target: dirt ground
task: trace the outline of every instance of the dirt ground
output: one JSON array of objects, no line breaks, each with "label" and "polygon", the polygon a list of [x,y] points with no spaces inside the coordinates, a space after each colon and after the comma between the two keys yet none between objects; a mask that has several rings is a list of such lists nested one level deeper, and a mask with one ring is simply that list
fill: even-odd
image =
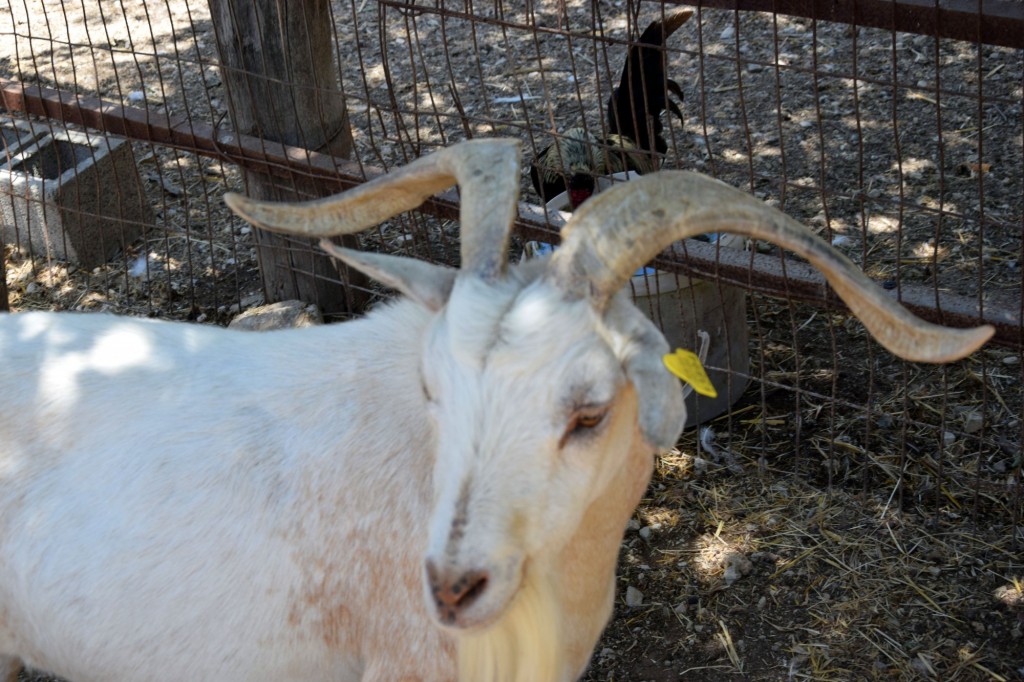
[{"label": "dirt ground", "polygon": [[[964,361],[938,369],[896,361],[845,315],[754,294],[748,300],[752,384],[729,414],[685,435],[676,451],[658,459],[655,479],[625,535],[615,616],[597,650],[587,680],[1024,680],[1024,496],[1021,484],[1024,401],[1022,350],[992,345]],[[667,117],[667,167],[701,170],[743,188],[810,225],[885,286],[924,285],[1020,316],[1024,257],[1024,56],[1018,51],[778,16],[705,10],[669,40],[668,73],[684,88],[686,123]],[[334,3],[336,37],[359,160],[383,168],[469,136],[511,135],[523,139],[528,156],[550,143],[550,132],[585,122],[599,131],[610,82],[618,78],[628,38],[657,16],[659,4],[612,1],[410,6],[357,0]],[[136,160],[156,217],[145,236],[108,264],[88,271],[7,247],[7,277],[13,308],[101,310],[220,324],[263,299],[250,229],[227,213],[219,196],[243,185],[236,168],[168,149],[136,145]],[[78,91],[230,127],[206,3],[101,0],[89,11],[39,0],[1,6],[0,57],[0,76]],[[450,260],[458,226],[410,215],[370,234],[369,247]],[[536,202],[524,170],[523,197]]]}]

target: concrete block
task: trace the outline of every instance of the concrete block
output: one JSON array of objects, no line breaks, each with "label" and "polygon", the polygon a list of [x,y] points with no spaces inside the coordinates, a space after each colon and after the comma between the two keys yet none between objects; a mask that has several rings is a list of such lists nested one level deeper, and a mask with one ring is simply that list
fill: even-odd
[{"label": "concrete block", "polygon": [[46,125],[25,120],[13,119],[0,120],[0,164],[5,164],[23,149],[35,142],[49,131]]},{"label": "concrete block", "polygon": [[91,268],[106,262],[139,236],[145,225],[154,223],[153,215],[134,164],[131,145],[124,140],[72,131],[61,131],[43,136],[34,143],[21,149],[0,167],[0,224],[4,242],[32,254],[76,263],[85,268]]}]

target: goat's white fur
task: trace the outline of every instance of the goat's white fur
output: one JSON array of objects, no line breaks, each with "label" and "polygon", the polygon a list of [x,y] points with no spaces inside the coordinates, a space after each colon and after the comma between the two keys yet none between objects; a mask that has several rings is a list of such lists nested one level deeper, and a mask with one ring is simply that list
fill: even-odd
[{"label": "goat's white fur", "polygon": [[[0,627],[0,663],[14,670],[18,660],[80,682],[192,680],[454,680],[460,664],[468,681],[568,680],[581,674],[613,604],[615,559],[622,531],[650,476],[651,452],[636,432],[636,400],[608,348],[627,343],[583,302],[568,305],[534,276],[539,267],[525,263],[509,280],[490,286],[468,281],[441,316],[410,299],[383,306],[362,320],[319,328],[257,333],[100,315],[27,313],[0,317]],[[442,519],[448,467],[459,461],[476,475],[500,479],[484,493],[511,498],[521,534],[492,541],[483,536],[507,525],[509,506],[480,503],[481,527],[468,526],[466,548],[488,545],[500,555],[520,554],[520,582],[511,576],[507,600],[493,604],[483,627],[467,631],[457,665],[453,634],[435,625],[422,597],[422,557],[428,550],[429,516],[437,498]],[[565,449],[565,470],[540,470],[540,455],[564,429],[551,405],[563,399],[555,382],[579,382],[592,372],[601,375],[607,397],[617,394],[606,434],[592,443]],[[436,436],[490,438],[494,455],[470,463],[460,442],[440,444],[447,457],[435,460]],[[465,403],[430,413],[421,386],[421,371],[447,399]],[[480,352],[489,354],[490,385],[473,378]],[[479,424],[459,423],[458,411]]]}]

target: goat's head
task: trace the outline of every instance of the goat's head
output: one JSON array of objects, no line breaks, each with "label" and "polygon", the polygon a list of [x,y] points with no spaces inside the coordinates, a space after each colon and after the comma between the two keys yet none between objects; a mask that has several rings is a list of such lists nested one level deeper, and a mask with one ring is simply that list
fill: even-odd
[{"label": "goat's head", "polygon": [[894,303],[847,260],[799,224],[740,191],[695,173],[661,172],[608,190],[578,209],[563,232],[562,246],[551,258],[508,268],[506,250],[520,183],[518,141],[472,141],[440,151],[336,197],[295,205],[264,203],[229,194],[228,205],[251,222],[269,229],[322,237],[358,231],[418,205],[428,197],[458,182],[462,191],[462,268],[457,270],[400,257],[352,251],[323,240],[322,247],[342,261],[395,288],[435,312],[419,367],[424,396],[436,424],[435,504],[424,563],[424,580],[435,619],[444,626],[470,630],[488,625],[501,616],[519,590],[531,559],[568,542],[591,502],[612,485],[628,452],[642,442],[649,452],[674,446],[686,417],[681,386],[661,365],[668,343],[621,291],[632,273],[673,241],[706,232],[730,232],[773,241],[809,259],[826,274],[836,291],[886,348],[910,360],[940,362],[968,355],[991,335],[992,329],[953,330],[927,324]]}]

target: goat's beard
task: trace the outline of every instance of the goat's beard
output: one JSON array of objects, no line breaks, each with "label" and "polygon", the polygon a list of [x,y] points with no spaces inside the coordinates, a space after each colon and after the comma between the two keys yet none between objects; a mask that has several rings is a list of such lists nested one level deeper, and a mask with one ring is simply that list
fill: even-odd
[{"label": "goat's beard", "polygon": [[459,676],[459,682],[562,682],[567,679],[563,651],[561,614],[557,606],[559,602],[551,571],[532,562],[523,572],[523,581],[518,592],[501,618],[485,630],[460,634],[457,639]]}]

